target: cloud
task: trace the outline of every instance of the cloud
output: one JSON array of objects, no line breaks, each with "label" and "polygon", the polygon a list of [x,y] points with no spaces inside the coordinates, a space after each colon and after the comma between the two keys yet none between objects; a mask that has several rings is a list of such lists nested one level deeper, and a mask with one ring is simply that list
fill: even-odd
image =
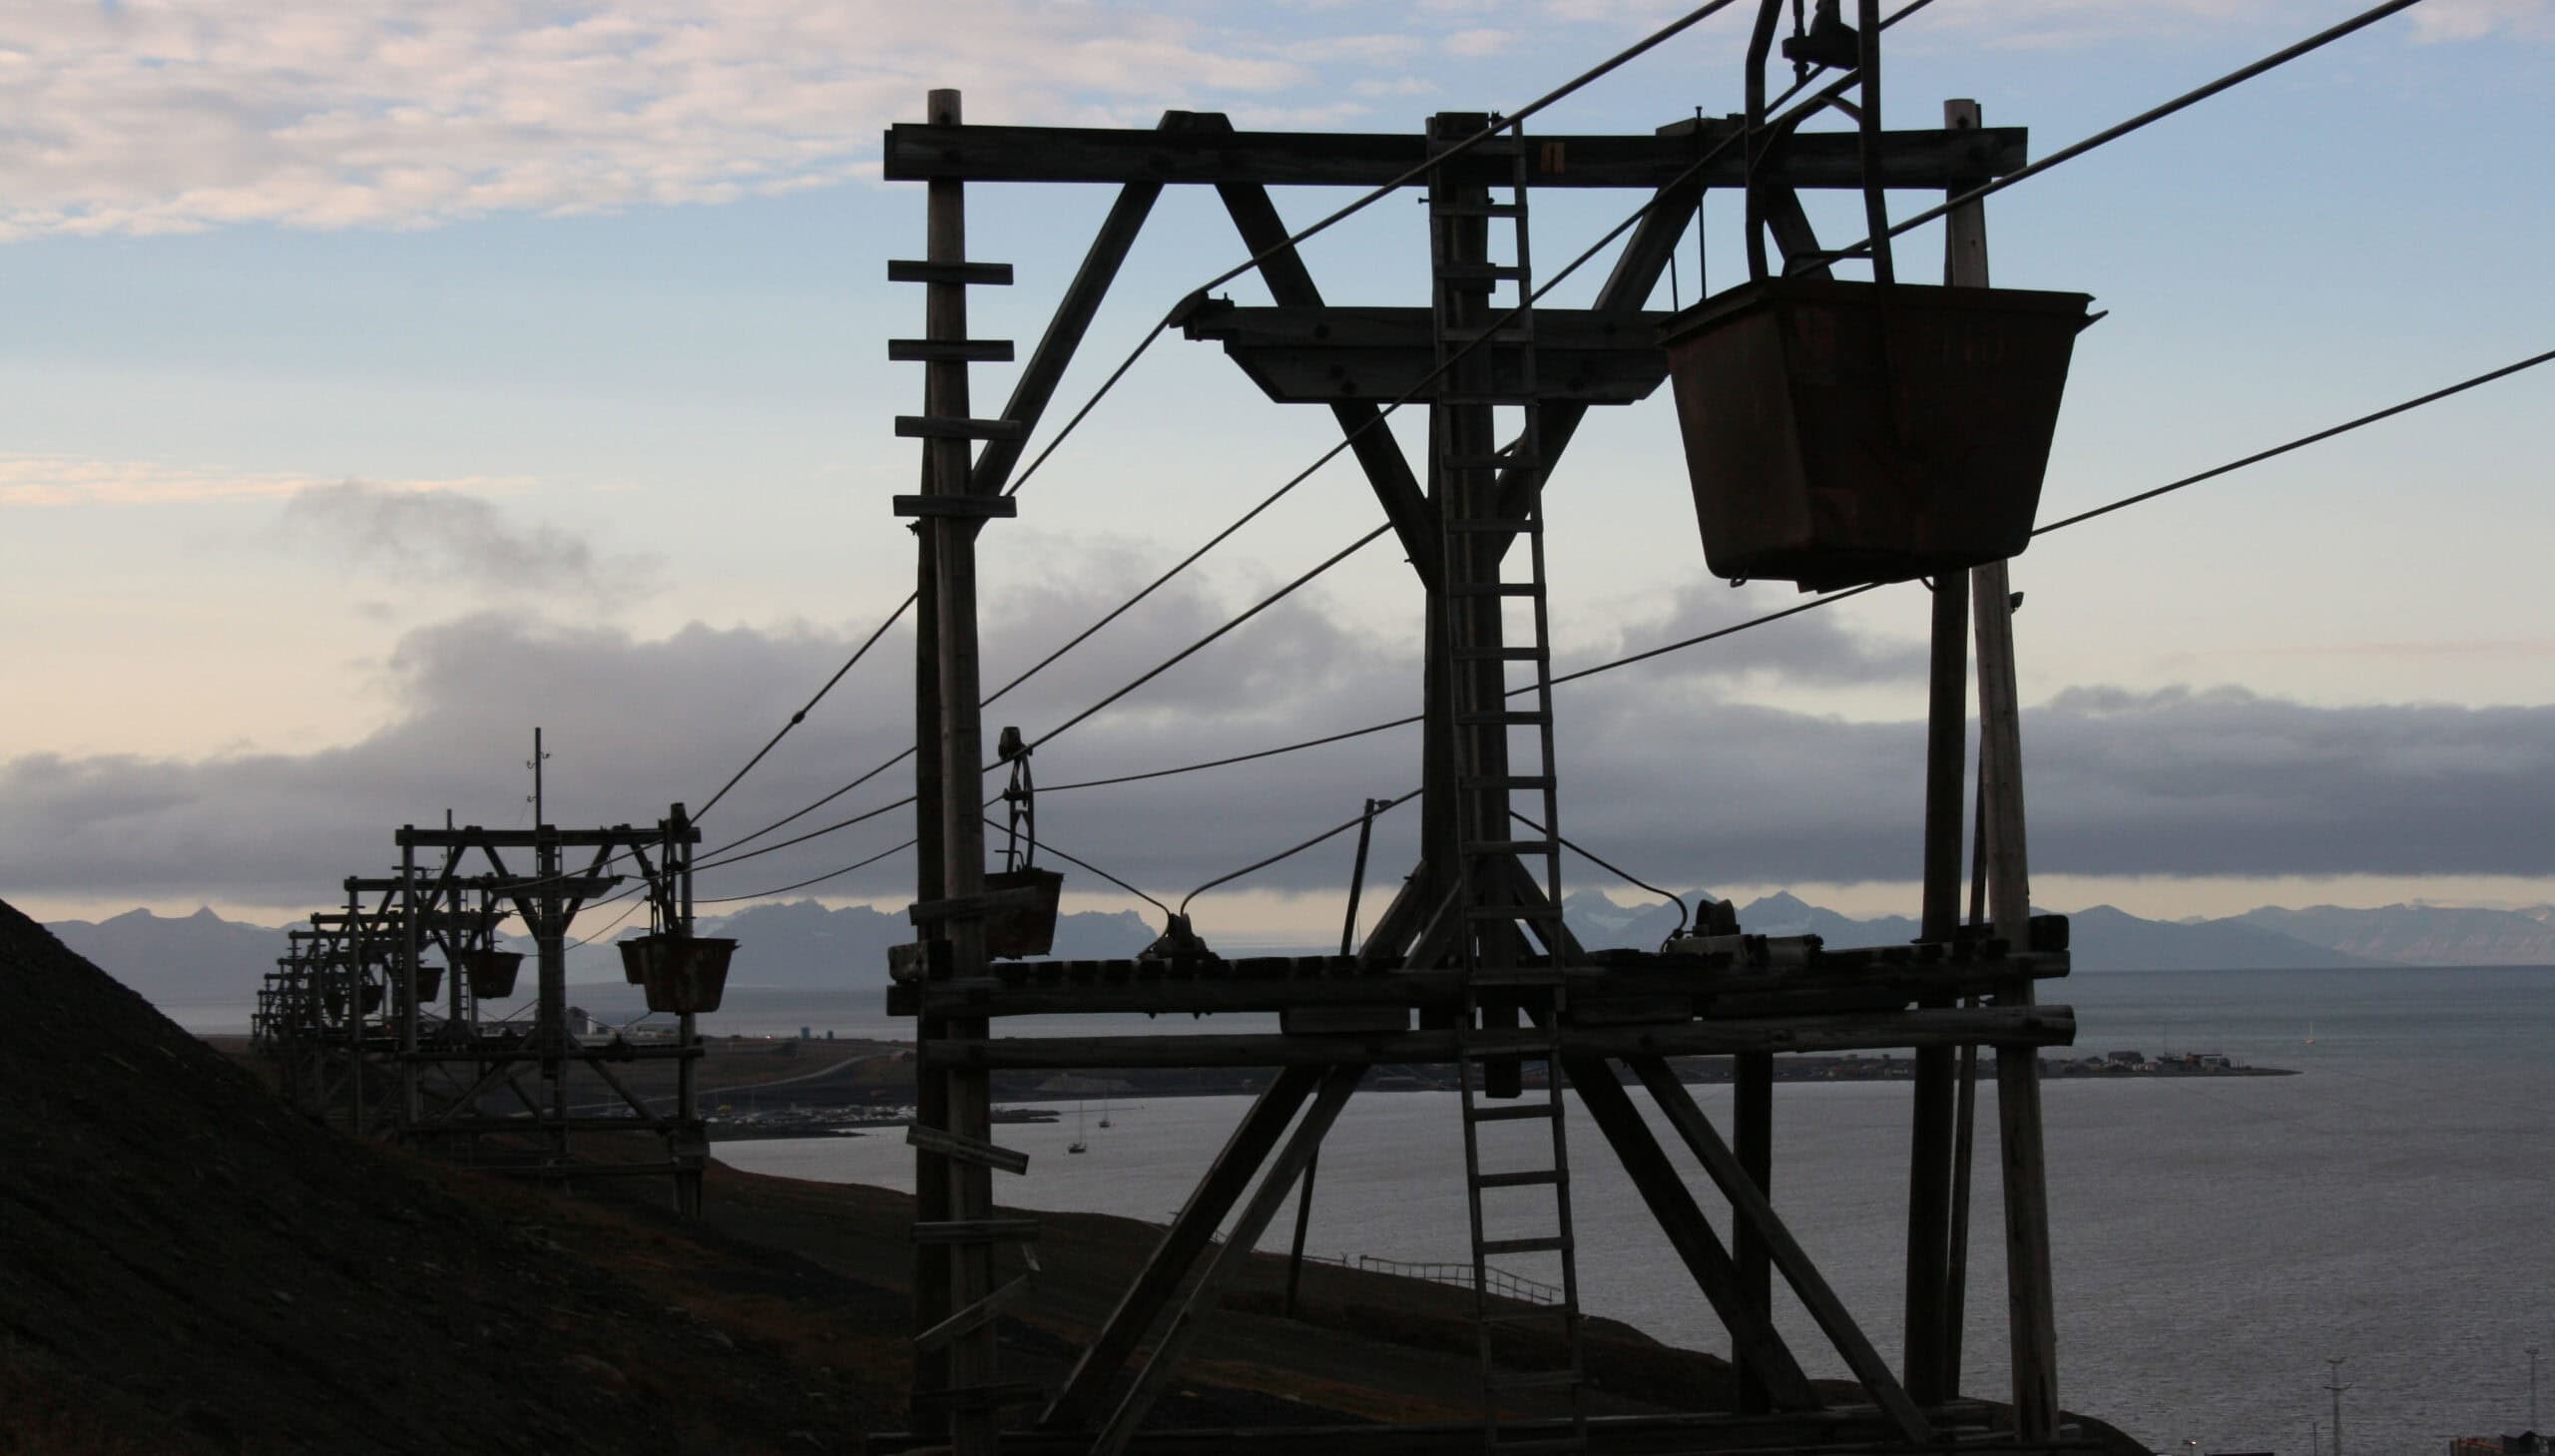
[{"label": "cloud", "polygon": [[968,89],[971,121],[1052,120],[1107,106],[1310,105],[1326,89],[1321,64],[1387,65],[1406,47],[1391,35],[1283,36],[1191,14],[1013,0],[949,0],[923,7],[882,0],[635,0],[601,9],[564,0],[463,0],[422,8],[389,0],[128,0],[116,5],[17,6],[0,26],[0,109],[18,121],[0,161],[0,239],[61,234],[156,234],[261,222],[304,228],[409,228],[497,213],[569,214],[654,205],[713,204],[836,183],[874,170],[880,128],[916,116],[929,85]]},{"label": "cloud", "polygon": [[1469,59],[1488,57],[1508,50],[1518,38],[1513,31],[1489,28],[1471,28],[1450,33],[1443,41],[1444,48],[1452,55]]},{"label": "cloud", "polygon": [[2418,37],[2425,41],[2462,41],[2480,39],[2501,32],[2529,38],[2555,37],[2555,0],[2433,0],[2411,12]]},{"label": "cloud", "polygon": [[[1650,672],[1673,678],[1749,678],[1811,687],[1841,687],[1922,681],[1929,663],[1927,644],[1910,640],[1874,638],[1847,628],[1839,614],[1811,611],[1765,629],[1743,631],[1695,650],[1661,659]],[[1687,581],[1673,591],[1665,614],[1626,622],[1607,657],[1620,656],[1730,628],[1748,618],[1732,608],[1738,598],[1720,583]]]},{"label": "cloud", "polygon": [[[27,507],[167,505],[288,498],[328,483],[311,475],[282,472],[248,472],[217,466],[179,466],[147,461],[106,460],[54,455],[0,455],[0,508]],[[383,493],[406,494],[454,490],[511,488],[525,483],[516,477],[463,477],[447,479],[412,479],[376,484],[369,488]]]},{"label": "cloud", "polygon": [[465,582],[520,591],[600,591],[603,585],[595,552],[584,539],[554,526],[512,522],[490,500],[452,491],[418,492],[347,480],[299,489],[286,502],[283,518],[287,531],[324,539],[338,549],[324,554],[327,559],[366,562],[396,568],[404,577]]},{"label": "cloud", "polygon": [[[564,823],[651,822],[675,798],[697,804],[799,707],[874,623],[766,629],[694,627],[654,640],[513,613],[462,618],[406,634],[389,662],[390,725],[346,746],[185,760],[36,753],[0,764],[0,886],[9,892],[304,907],[347,871],[389,863],[393,827],[455,810],[463,821],[516,822],[527,728],[547,728],[554,816]],[[2176,876],[2555,873],[2555,708],[2318,707],[2239,692],[2078,690],[2024,715],[2034,866],[2043,874]],[[1184,579],[985,713],[986,735],[1015,723],[1040,744],[1041,828],[1055,842],[1168,899],[1417,784],[1417,731],[1407,727],[1223,770],[1078,790],[1064,785],[1234,755],[1413,714],[1422,687],[1407,622],[1350,620],[1307,592],[1059,736],[1053,730],[1256,598],[1250,583]],[[1922,724],[1857,722],[1733,700],[1728,688],[1755,673],[1851,682],[1904,676],[1903,645],[1862,642],[1812,613],[1720,645],[1566,686],[1557,694],[1563,832],[1632,870],[1669,885],[1909,879],[1919,858]],[[886,763],[911,742],[909,636],[893,632],[707,821],[711,844],[723,844]],[[1050,575],[987,605],[984,684],[997,688],[1111,603],[1127,573],[1106,547],[1098,556],[1048,552]],[[911,834],[909,808],[704,876],[705,896],[765,891],[853,862]],[[1245,887],[1338,889],[1348,853],[1341,840],[1256,874]],[[790,827],[795,833],[886,804],[911,790],[910,766],[897,765]],[[1408,808],[1378,826],[1377,889],[1417,854]],[[910,866],[895,858],[825,888],[890,898],[908,892]],[[1574,861],[1573,880],[1606,878]]]}]

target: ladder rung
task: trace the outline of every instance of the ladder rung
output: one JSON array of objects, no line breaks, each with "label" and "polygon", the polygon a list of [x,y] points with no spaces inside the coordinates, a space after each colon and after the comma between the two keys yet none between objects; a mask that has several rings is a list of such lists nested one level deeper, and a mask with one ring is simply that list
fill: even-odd
[{"label": "ladder rung", "polygon": [[1542,1451],[1587,1451],[1589,1444],[1584,1436],[1519,1436],[1513,1441],[1502,1441],[1493,1435],[1485,1447],[1489,1451],[1514,1451],[1520,1456],[1541,1456]]},{"label": "ladder rung", "polygon": [[1544,1169],[1480,1175],[1474,1181],[1474,1187],[1483,1189],[1557,1185],[1563,1180],[1558,1169]]},{"label": "ladder rung", "polygon": [[1516,203],[1496,203],[1461,201],[1432,202],[1432,211],[1442,216],[1498,218],[1513,218],[1525,216],[1525,205]]},{"label": "ladder rung", "polygon": [[1007,285],[1014,281],[1013,265],[1007,262],[949,261],[890,259],[887,264],[888,281],[909,282],[932,282]]},{"label": "ladder rung", "polygon": [[1550,774],[1512,774],[1508,775],[1463,775],[1458,777],[1458,787],[1465,789],[1516,790],[1540,788],[1552,785],[1552,779]]},{"label": "ladder rung", "polygon": [[1548,966],[1474,969],[1466,978],[1475,987],[1527,988],[1554,987],[1563,985],[1567,979],[1564,974]]},{"label": "ladder rung", "polygon": [[1546,1101],[1511,1104],[1492,1107],[1475,1107],[1467,1110],[1466,1117],[1474,1123],[1523,1120],[1540,1118],[1549,1119],[1558,1115],[1554,1104]]},{"label": "ladder rung", "polygon": [[1541,595],[1543,589],[1536,583],[1480,582],[1453,584],[1446,589],[1452,596],[1474,598],[1491,597],[1524,599]]},{"label": "ladder rung", "polygon": [[1540,521],[1529,519],[1498,519],[1450,521],[1445,524],[1448,531],[1459,533],[1486,534],[1540,534]]},{"label": "ladder rung", "polygon": [[1546,715],[1533,709],[1456,715],[1456,723],[1461,726],[1536,726],[1545,723]]},{"label": "ladder rung", "polygon": [[894,423],[894,435],[905,438],[983,440],[1014,440],[1027,438],[1026,422],[1016,420],[968,418],[951,416],[896,416]]},{"label": "ladder rung", "polygon": [[1452,650],[1455,661],[1477,661],[1531,662],[1544,660],[1545,654],[1542,648],[1530,646],[1505,646],[1497,648],[1459,648]]},{"label": "ladder rung", "polygon": [[1491,469],[1504,470],[1516,465],[1537,463],[1535,457],[1509,450],[1487,454],[1451,454],[1443,458],[1443,465],[1450,470]]},{"label": "ladder rung", "polygon": [[911,1241],[918,1244],[960,1244],[1034,1240],[1039,1236],[1040,1224],[1036,1218],[994,1218],[934,1221],[918,1221],[911,1225]]},{"label": "ladder rung", "polygon": [[1486,1315],[1480,1323],[1497,1326],[1518,1326],[1542,1323],[1559,1322],[1567,1326],[1576,1315],[1576,1311],[1568,1304],[1557,1302]]},{"label": "ladder rung", "polygon": [[1007,339],[972,339],[950,340],[918,339],[889,339],[888,356],[892,362],[1011,362],[1014,358],[1014,342]]},{"label": "ladder rung", "polygon": [[1520,280],[1526,278],[1526,269],[1519,264],[1449,260],[1438,263],[1437,269],[1439,277],[1450,280],[1485,280],[1489,281]]},{"label": "ladder rung", "polygon": [[1555,847],[1554,841],[1548,838],[1500,839],[1466,841],[1461,847],[1466,855],[1514,853],[1551,853]]},{"label": "ladder rung", "polygon": [[1559,1252],[1568,1250],[1572,1244],[1571,1236],[1565,1233],[1516,1238],[1482,1240],[1478,1246],[1480,1254],[1484,1256],[1544,1252]]}]

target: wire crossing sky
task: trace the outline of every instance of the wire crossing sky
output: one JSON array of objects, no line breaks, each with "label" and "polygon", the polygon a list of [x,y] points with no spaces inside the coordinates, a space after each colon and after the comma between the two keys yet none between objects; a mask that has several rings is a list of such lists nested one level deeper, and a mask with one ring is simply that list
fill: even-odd
[{"label": "wire crossing sky", "polygon": [[[1165,108],[1226,111],[1237,126],[1415,132],[1431,112],[1510,108],[1627,52],[1694,9],[1472,2],[1380,18],[1356,7],[1111,7],[1104,13],[960,0],[957,18],[777,0],[755,20],[662,0],[597,16],[236,5],[205,15],[145,4],[0,19],[0,89],[36,144],[0,159],[0,554],[19,691],[0,734],[0,891],[44,915],[200,904],[278,919],[408,821],[513,822],[526,730],[549,728],[554,818],[644,822],[688,794],[744,865],[706,885],[900,900],[902,816],[880,814],[878,840],[769,839],[864,784],[903,791],[912,542],[885,510],[914,468],[886,425],[920,396],[880,343],[919,322],[880,264],[920,245],[920,190],[875,182],[878,133],[938,83],[965,87],[971,121],[1150,127]],[[2319,898],[2539,904],[2555,700],[2555,590],[2542,571],[2547,382],[2533,370],[2247,469],[2242,481],[2041,541],[2015,563],[2042,897],[2179,915]],[[2528,0],[2425,0],[1997,195],[1986,206],[1997,282],[2092,291],[2109,316],[2081,339],[2041,519],[2050,524],[2546,348],[2555,304],[2525,286],[2548,217],[2555,13]],[[1130,361],[985,542],[987,680],[1031,736],[1141,684],[1040,754],[1057,837],[1134,886],[1182,886],[1314,832],[1410,780],[1406,736],[1366,729],[1417,701],[1417,590],[1394,552],[1357,551],[1158,677],[1150,675],[1377,521],[1354,467],[1334,461],[1268,495],[1339,439],[1322,414],[1273,408],[1215,351],[1158,334],[1162,308],[1247,253],[1210,193],[1170,189],[1049,415],[1052,432]],[[1897,909],[1911,865],[1922,605],[1879,592],[1586,684],[1560,706],[1566,830],[1623,869],[1675,887],[1830,886],[1829,904]],[[1972,97],[2044,158],[2359,15],[2358,5],[1938,2],[1892,29],[1886,122],[1932,127],[1945,97]],[[1705,576],[1666,396],[1589,420],[1548,495],[1559,656],[1604,664],[1794,606]],[[1738,106],[1738,11],[1703,17],[1550,104],[1539,133],[1632,131]],[[975,187],[970,254],[1014,262],[1018,286],[977,292],[973,333],[1034,339],[1109,190]],[[1313,188],[1277,198],[1311,270],[1331,302],[1407,303],[1424,295],[1425,234],[1411,210]],[[1315,853],[1217,893],[1274,924],[1334,922]],[[1735,280],[1737,201],[1714,193],[1678,255],[1683,299]],[[1599,243],[1640,197],[1538,198],[1538,250],[1563,258]],[[1832,247],[1862,236],[1851,199],[1813,199],[1812,222]],[[1612,255],[1603,247],[1550,301],[1580,307]],[[1920,270],[1938,228],[1900,239],[1900,268]],[[935,35],[1005,37],[941,57]]]}]

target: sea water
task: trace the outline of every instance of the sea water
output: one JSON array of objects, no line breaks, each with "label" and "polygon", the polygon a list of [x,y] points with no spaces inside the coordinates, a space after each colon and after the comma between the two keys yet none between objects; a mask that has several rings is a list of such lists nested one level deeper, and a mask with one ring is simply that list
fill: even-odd
[{"label": "sea water", "polygon": [[[2298,1077],[2048,1080],[2045,1099],[2062,1403],[2116,1423],[2156,1450],[2306,1452],[2313,1440],[2332,1450],[2327,1356],[2343,1356],[2342,1451],[2425,1456],[2453,1435],[2515,1432],[2527,1424],[2528,1347],[2555,1337],[2555,968],[2086,974],[2044,988],[2043,999],[2078,1008],[2078,1054],[2218,1052]],[[1909,1089],[1904,1083],[1786,1084],[1777,1089],[1774,1203],[1865,1331],[1894,1366],[1899,1346]],[[1451,1093],[1357,1096],[1324,1146],[1306,1245],[1320,1255],[1459,1262],[1469,1259],[1457,1109]],[[998,1183],[1004,1204],[1168,1219],[1248,1105],[1242,1098],[1158,1098],[1129,1103],[1064,1108],[1059,1124],[1004,1126],[999,1139],[1032,1155],[1031,1175]],[[1573,1115],[1573,1181],[1583,1306],[1682,1345],[1727,1353],[1719,1324],[1585,1118]],[[2005,1343],[1993,1081],[1983,1082],[1963,1384],[1973,1394],[2004,1396]],[[719,1157],[754,1172],[910,1189],[913,1155],[894,1137],[722,1144]],[[1844,1365],[1779,1282],[1779,1324],[1812,1374],[1844,1375]],[[792,1024],[883,1030],[868,1009],[799,997]],[[1704,1086],[1697,1098],[1727,1128],[1729,1089]],[[1291,1199],[1261,1242],[1281,1249],[1291,1237]]]}]

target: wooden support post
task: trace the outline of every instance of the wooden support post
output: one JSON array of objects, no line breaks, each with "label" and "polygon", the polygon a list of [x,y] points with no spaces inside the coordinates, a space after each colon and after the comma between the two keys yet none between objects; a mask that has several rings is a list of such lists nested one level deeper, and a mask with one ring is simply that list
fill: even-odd
[{"label": "wooden support post", "polygon": [[[961,899],[983,893],[982,761],[975,542],[981,518],[935,514],[920,521],[933,577],[935,660],[928,668],[936,687],[938,720],[925,729],[938,748],[939,899]],[[936,1063],[927,1044],[921,1050],[923,1078],[943,1083],[939,1126],[962,1137],[991,1141],[990,1081],[984,1070]],[[927,261],[947,264],[966,260],[963,182],[936,178],[927,185]],[[947,1193],[943,1219],[962,1222],[991,1216],[991,1172],[984,1167],[923,1153]],[[948,1248],[945,1293],[933,1324],[993,1293],[991,1245],[977,1241]],[[990,1322],[950,1341],[946,1389],[991,1388],[997,1378],[994,1328]],[[969,440],[944,436],[925,439],[923,493],[928,496],[972,495]],[[966,284],[952,276],[926,283],[926,340],[955,343],[967,337]],[[951,420],[969,415],[967,363],[962,359],[943,359],[925,364],[925,417]],[[996,1449],[997,1412],[980,1402],[961,1401],[949,1411],[948,1433],[955,1456],[988,1456]],[[990,967],[983,919],[959,917],[942,926],[954,979],[980,979]],[[955,126],[962,122],[959,92],[935,89],[926,100],[932,125]],[[938,1029],[951,1037],[982,1037],[983,1018],[950,1018]]]},{"label": "wooden support post", "polygon": [[[1774,1054],[1764,1052],[1743,1053],[1734,1058],[1734,1134],[1741,1168],[1760,1193],[1771,1197],[1773,1142]],[[1753,1312],[1772,1322],[1772,1267],[1762,1235],[1744,1221],[1733,1224],[1733,1248],[1742,1298]],[[1744,1360],[1733,1360],[1739,1378],[1738,1409],[1743,1413],[1762,1413],[1773,1409],[1767,1388]]]},{"label": "wooden support post", "polygon": [[402,987],[399,1010],[399,1044],[401,1059],[397,1077],[399,1103],[394,1132],[403,1139],[418,1121],[420,1111],[417,1080],[418,1066],[412,1059],[418,1049],[420,1016],[418,975],[423,949],[420,912],[415,896],[417,868],[413,844],[403,844],[399,899],[402,930]]},{"label": "wooden support post", "polygon": [[1289,1190],[1315,1153],[1366,1069],[1362,1064],[1325,1068],[1310,1106],[1227,1234],[1092,1447],[1092,1456],[1119,1456],[1162,1391],[1196,1333],[1200,1313],[1211,1305],[1225,1276],[1248,1257]]},{"label": "wooden support post", "polygon": [[[686,1170],[675,1175],[676,1210],[679,1215],[695,1219],[702,1212],[704,1167],[707,1157],[707,1135],[699,1112],[698,1079],[700,1058],[688,1054],[677,1060],[677,1094],[675,1118],[683,1143],[669,1148],[670,1160]],[[694,928],[693,830],[685,803],[673,803],[668,822],[669,838],[663,852],[664,870],[675,887],[679,925],[683,934],[690,935]],[[698,1047],[697,1014],[685,1010],[678,1020],[678,1046],[689,1052]]]},{"label": "wooden support post", "polygon": [[[2017,1435],[2026,1442],[2052,1440],[2057,1434],[2056,1345],[2038,1053],[2029,1046],[1998,1046],[1996,1060],[2006,1238],[2009,1331]],[[1989,901],[1997,935],[2020,945],[2028,938],[2029,896],[2016,670],[2008,566],[2000,561],[1973,571],[1981,725],[1981,790],[1985,800]],[[1956,209],[1947,219],[1950,282],[1965,286],[1986,286],[1988,266],[1983,203]],[[1947,102],[1945,124],[1952,130],[1978,130],[1981,116],[1974,101]],[[2030,980],[2019,977],[1997,993],[1999,1005],[2028,1006],[2034,997]]]},{"label": "wooden support post", "polygon": [[1730,1335],[1735,1360],[1744,1360],[1777,1409],[1817,1410],[1821,1401],[1770,1318],[1756,1311],[1742,1295],[1735,1264],[1673,1165],[1623,1089],[1610,1060],[1594,1057],[1564,1057],[1563,1070],[1588,1114],[1614,1150],[1626,1172]]},{"label": "wooden support post", "polygon": [[1929,1424],[1802,1249],[1663,1058],[1652,1056],[1625,1059],[1732,1205],[1734,1222],[1751,1225],[1765,1242],[1771,1259],[1873,1400],[1907,1443],[1922,1446],[1933,1440]]},{"label": "wooden support post", "polygon": [[1171,1224],[1039,1423],[1043,1426],[1077,1426],[1091,1419],[1108,1388],[1213,1239],[1218,1228],[1321,1079],[1320,1069],[1309,1067],[1288,1067],[1259,1096]]},{"label": "wooden support post", "polygon": [[[1953,1396],[1942,1361],[1946,1343],[1955,1055],[1948,1046],[1915,1050],[1907,1222],[1902,1375],[1912,1399],[1930,1408]],[[1967,575],[1943,573],[1933,582],[1920,938],[1932,943],[1948,943],[1958,935],[1965,800],[1969,608]],[[1919,1004],[1945,1006],[1949,998],[1932,997]]]}]

